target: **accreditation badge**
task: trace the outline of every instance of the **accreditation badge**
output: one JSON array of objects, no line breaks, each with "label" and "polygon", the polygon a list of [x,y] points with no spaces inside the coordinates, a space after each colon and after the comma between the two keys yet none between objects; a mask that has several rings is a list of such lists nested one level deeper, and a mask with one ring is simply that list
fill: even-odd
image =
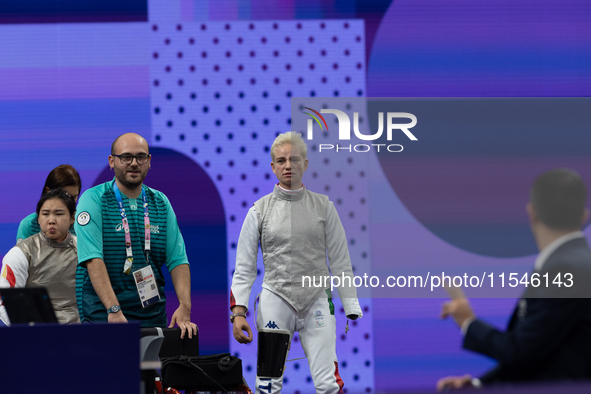
[{"label": "accreditation badge", "polygon": [[143,308],[145,308],[157,302],[161,299],[158,289],[153,271],[151,266],[147,266],[132,273],[136,285],[139,297]]}]

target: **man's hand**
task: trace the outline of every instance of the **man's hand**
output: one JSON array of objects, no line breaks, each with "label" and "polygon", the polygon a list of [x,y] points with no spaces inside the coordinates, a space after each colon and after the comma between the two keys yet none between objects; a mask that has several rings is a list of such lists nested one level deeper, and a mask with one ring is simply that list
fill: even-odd
[{"label": "man's hand", "polygon": [[173,283],[179,302],[179,306],[172,316],[169,328],[173,328],[176,323],[181,330],[181,340],[187,332],[190,339],[195,334],[197,334],[198,328],[196,324],[191,322],[190,313],[191,315],[191,278],[189,264],[181,264],[171,270],[171,276]]},{"label": "man's hand", "polygon": [[108,316],[108,323],[128,323],[128,321],[124,315],[122,311],[118,311],[120,312],[113,313],[109,313]]},{"label": "man's hand", "polygon": [[[238,316],[234,318],[233,329],[233,334],[238,343],[246,344],[252,342],[253,338],[252,331],[244,316]],[[243,331],[246,331],[248,334],[248,336],[245,335]]]},{"label": "man's hand", "polygon": [[443,304],[442,311],[440,317],[442,318],[446,318],[450,316],[454,319],[457,325],[461,328],[468,319],[472,320],[476,319],[474,313],[467,299],[465,298],[454,298],[453,300],[447,301]]},{"label": "man's hand", "polygon": [[[104,262],[102,259],[94,258],[86,262],[86,266],[91,283],[104,306],[107,311],[114,305],[120,305],[120,304],[114,292],[111,284],[109,275]],[[122,311],[114,313],[108,313],[107,316],[108,323],[126,323],[128,322]]]},{"label": "man's hand", "polygon": [[191,338],[198,333],[198,328],[196,324],[190,321],[190,310],[185,305],[181,303],[172,316],[169,328],[173,328],[175,324],[181,329],[181,333],[180,337],[182,340],[187,332],[189,338]]},{"label": "man's hand", "polygon": [[436,387],[438,392],[448,391],[453,389],[457,389],[473,387],[472,382],[472,375],[465,375],[463,376],[451,376],[440,379],[437,383]]}]

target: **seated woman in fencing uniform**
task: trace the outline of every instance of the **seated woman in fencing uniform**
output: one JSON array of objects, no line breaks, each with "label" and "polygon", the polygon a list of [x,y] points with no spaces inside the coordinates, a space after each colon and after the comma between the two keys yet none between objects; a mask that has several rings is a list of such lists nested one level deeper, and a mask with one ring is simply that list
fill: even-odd
[{"label": "seated woman in fencing uniform", "polygon": [[[77,238],[68,231],[74,221],[75,213],[75,202],[71,195],[62,189],[58,188],[43,194],[37,205],[36,213],[41,231],[20,242],[5,255],[2,262],[2,269],[0,277],[0,288],[31,287],[46,287],[59,323],[74,323],[79,322],[75,293],[75,277],[77,262]],[[9,325],[9,320],[4,307],[0,304],[0,319]]]}]

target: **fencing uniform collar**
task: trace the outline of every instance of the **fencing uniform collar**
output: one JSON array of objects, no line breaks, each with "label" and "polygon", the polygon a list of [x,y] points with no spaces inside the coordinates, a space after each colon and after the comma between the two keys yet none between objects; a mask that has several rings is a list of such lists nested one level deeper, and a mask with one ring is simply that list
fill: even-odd
[{"label": "fencing uniform collar", "polygon": [[48,237],[42,232],[38,233],[41,234],[41,239],[48,245],[54,248],[66,248],[70,246],[72,239],[71,233],[68,230],[68,233],[66,237],[63,241],[59,242],[51,239]]},{"label": "fencing uniform collar", "polygon": [[284,200],[295,201],[300,200],[304,197],[305,193],[305,185],[296,190],[287,190],[282,188],[276,184],[272,193],[277,197]]}]

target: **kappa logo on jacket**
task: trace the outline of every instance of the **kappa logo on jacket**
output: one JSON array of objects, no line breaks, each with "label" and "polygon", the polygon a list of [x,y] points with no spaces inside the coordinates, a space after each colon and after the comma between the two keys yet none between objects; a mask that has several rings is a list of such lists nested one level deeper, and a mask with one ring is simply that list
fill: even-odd
[{"label": "kappa logo on jacket", "polygon": [[280,328],[275,324],[275,322],[273,321],[269,321],[265,327],[265,328],[278,329]]}]

